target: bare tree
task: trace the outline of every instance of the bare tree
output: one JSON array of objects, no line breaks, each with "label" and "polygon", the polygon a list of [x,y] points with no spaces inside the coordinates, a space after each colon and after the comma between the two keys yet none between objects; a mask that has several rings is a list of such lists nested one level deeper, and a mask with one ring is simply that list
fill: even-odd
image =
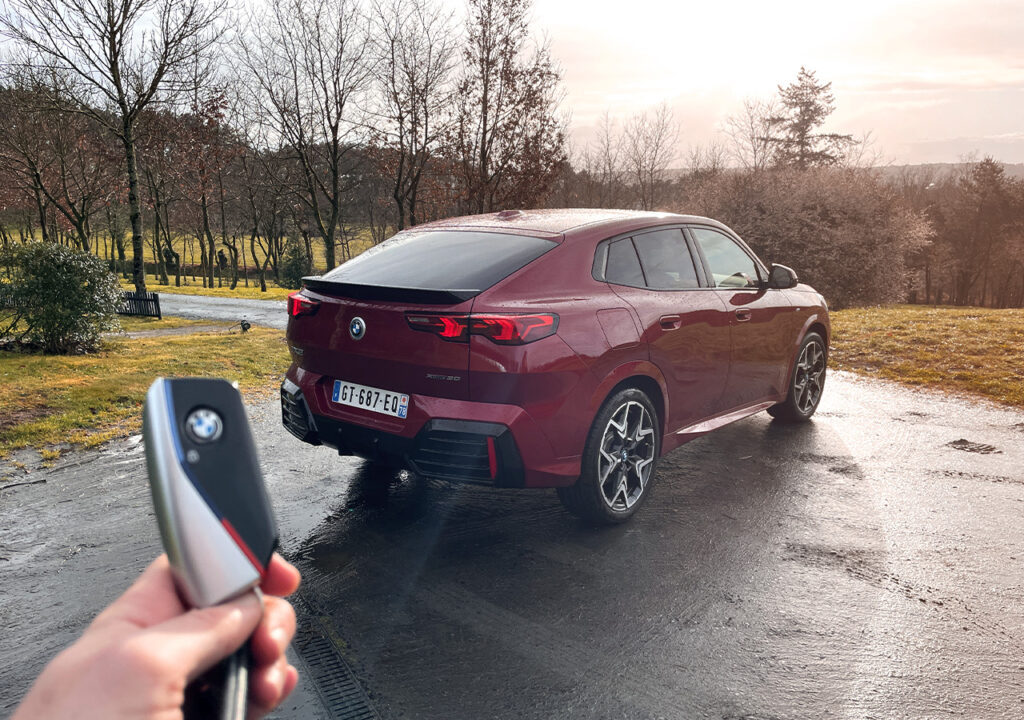
[{"label": "bare tree", "polygon": [[774,97],[767,100],[745,98],[741,111],[726,118],[724,131],[730,140],[730,156],[742,168],[753,171],[761,171],[769,167],[772,162],[774,149],[770,134],[774,126],[773,119],[782,114],[778,100]]},{"label": "bare tree", "polygon": [[451,144],[462,184],[464,208],[472,213],[490,211],[500,206],[531,206],[541,201],[558,174],[565,157],[564,120],[556,114],[561,98],[559,87],[561,75],[551,59],[548,47],[542,44],[524,61],[527,49],[529,0],[469,0],[466,44],[463,50],[463,72],[456,95],[456,121]]},{"label": "bare tree", "polygon": [[378,128],[383,140],[382,164],[387,166],[394,181],[391,193],[397,210],[397,230],[418,223],[416,203],[421,178],[446,131],[445,117],[452,91],[449,81],[456,51],[456,37],[451,26],[451,15],[429,5],[426,0],[385,0],[374,5],[374,35],[378,69],[376,117],[384,121]]},{"label": "bare tree", "polygon": [[639,207],[644,210],[657,208],[661,187],[665,180],[665,173],[675,156],[679,132],[672,112],[665,103],[655,109],[652,115],[645,113],[633,117],[625,127],[623,142],[624,165],[632,180],[636,182]]},{"label": "bare tree", "polygon": [[52,68],[58,76],[70,79],[62,91],[74,99],[77,110],[94,118],[119,138],[124,150],[128,180],[128,201],[132,234],[134,283],[138,291],[145,291],[144,247],[136,147],[136,127],[141,113],[162,93],[173,94],[177,89],[177,73],[202,56],[217,39],[215,24],[223,9],[223,0],[7,0],[0,18],[0,31],[22,49],[26,64]]},{"label": "bare tree", "polygon": [[9,75],[11,84],[2,94],[7,111],[0,125],[0,167],[35,201],[40,213],[44,241],[49,240],[50,232],[45,218],[48,209],[53,208],[73,227],[79,247],[88,252],[92,251],[92,219],[103,203],[114,196],[117,170],[116,150],[93,118],[76,113],[66,101],[57,106],[51,102],[57,96],[54,79],[26,68],[17,68]]},{"label": "bare tree", "polygon": [[600,207],[618,207],[621,203],[621,188],[622,166],[621,159],[623,143],[622,134],[615,131],[615,123],[606,109],[599,122],[596,141],[596,162],[599,181],[600,193],[598,202]]},{"label": "bare tree", "polygon": [[41,131],[41,115],[36,108],[38,101],[32,88],[19,78],[3,89],[1,97],[6,110],[0,122],[0,167],[5,175],[5,186],[31,200],[40,225],[43,242],[50,240],[47,219],[48,200],[43,188],[43,174],[48,173],[52,162],[52,155],[49,151],[47,139]]},{"label": "bare tree", "polygon": [[343,220],[344,196],[356,184],[352,172],[353,148],[357,138],[358,124],[355,117],[355,100],[366,88],[369,76],[366,24],[354,0],[270,0],[268,8],[252,17],[253,34],[242,42],[241,61],[248,72],[253,104],[270,128],[269,134],[301,167],[299,194],[323,240],[328,267],[336,266],[336,237]]}]

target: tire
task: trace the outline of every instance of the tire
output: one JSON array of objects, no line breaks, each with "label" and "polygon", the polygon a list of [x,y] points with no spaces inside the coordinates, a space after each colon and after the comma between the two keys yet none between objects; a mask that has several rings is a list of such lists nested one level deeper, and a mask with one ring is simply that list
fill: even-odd
[{"label": "tire", "polygon": [[807,422],[818,408],[824,387],[827,368],[827,349],[823,339],[817,332],[810,332],[804,338],[797,353],[797,357],[790,380],[787,397],[783,402],[768,408],[767,412],[773,417],[784,422]]},{"label": "tire", "polygon": [[596,524],[620,524],[632,517],[652,491],[657,461],[660,454],[661,433],[657,414],[652,403],[645,393],[635,388],[627,388],[613,394],[599,410],[586,439],[580,477],[573,486],[557,489],[558,497],[568,511],[587,521]]}]

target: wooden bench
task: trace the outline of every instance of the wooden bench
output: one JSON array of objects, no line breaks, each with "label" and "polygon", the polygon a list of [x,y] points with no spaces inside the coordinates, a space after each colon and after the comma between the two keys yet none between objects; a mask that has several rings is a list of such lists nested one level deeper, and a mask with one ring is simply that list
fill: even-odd
[{"label": "wooden bench", "polygon": [[159,301],[159,293],[151,292],[140,293],[132,291],[127,291],[122,293],[122,302],[117,314],[135,316],[155,317],[161,320],[161,313]]}]

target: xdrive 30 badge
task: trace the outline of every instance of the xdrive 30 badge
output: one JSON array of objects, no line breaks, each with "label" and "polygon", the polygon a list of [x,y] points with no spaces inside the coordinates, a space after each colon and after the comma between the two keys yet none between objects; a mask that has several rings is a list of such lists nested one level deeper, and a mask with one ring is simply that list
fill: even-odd
[{"label": "xdrive 30 badge", "polygon": [[349,332],[353,340],[359,340],[364,337],[366,329],[365,321],[359,317],[355,317],[350,321]]}]

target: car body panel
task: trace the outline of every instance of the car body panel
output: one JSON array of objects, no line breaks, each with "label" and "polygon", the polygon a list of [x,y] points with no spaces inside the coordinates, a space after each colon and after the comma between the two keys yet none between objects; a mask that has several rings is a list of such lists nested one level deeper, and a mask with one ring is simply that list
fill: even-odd
[{"label": "car body panel", "polygon": [[[829,341],[828,311],[820,295],[805,284],[788,289],[708,287],[709,270],[685,230],[702,287],[670,291],[610,284],[592,273],[600,243],[652,229],[706,227],[720,231],[751,252],[724,224],[698,216],[599,210],[551,210],[452,218],[415,227],[414,231],[488,231],[544,238],[558,244],[535,260],[464,301],[449,305],[360,300],[307,289],[302,294],[321,303],[315,314],[290,318],[287,333],[293,361],[285,383],[303,402],[311,424],[310,440],[367,456],[377,456],[376,439],[392,438],[415,444],[440,421],[477,423],[466,427],[508,428],[512,439],[501,441],[521,458],[523,487],[566,486],[580,474],[582,453],[593,419],[607,398],[623,385],[642,387],[651,397],[661,420],[662,453],[718,427],[769,407],[785,398],[798,346],[810,328],[820,328]],[[502,345],[475,334],[466,342],[454,342],[408,327],[408,313],[557,314],[557,333],[524,345]],[[410,395],[408,417],[400,419],[332,402],[331,393],[335,378]],[[354,450],[338,428],[359,428],[378,435]],[[358,316],[366,323],[366,336],[357,341],[349,334],[350,321]],[[750,252],[761,273],[768,269]],[[329,430],[316,433],[316,422]]]}]

